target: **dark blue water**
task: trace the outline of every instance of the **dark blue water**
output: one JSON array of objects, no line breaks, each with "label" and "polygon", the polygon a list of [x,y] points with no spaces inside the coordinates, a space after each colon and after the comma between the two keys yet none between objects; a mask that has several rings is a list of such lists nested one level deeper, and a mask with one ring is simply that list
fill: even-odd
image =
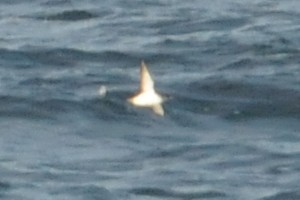
[{"label": "dark blue water", "polygon": [[[202,199],[235,200],[291,200],[300,199],[300,6],[299,0],[211,1],[171,1],[153,0],[149,1],[43,0],[1,0],[0,8],[0,199],[45,200],[49,199],[98,200],[178,199],[187,200]],[[144,59],[155,79],[157,90],[172,97],[164,105],[166,117],[155,116],[151,110],[134,108],[125,100],[137,90],[139,82],[139,63]],[[98,91],[101,86],[107,87],[107,96],[100,96]]]}]

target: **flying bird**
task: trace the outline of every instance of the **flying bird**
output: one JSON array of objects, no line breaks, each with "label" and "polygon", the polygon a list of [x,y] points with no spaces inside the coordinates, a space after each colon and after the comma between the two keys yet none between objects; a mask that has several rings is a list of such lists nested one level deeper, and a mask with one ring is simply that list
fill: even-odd
[{"label": "flying bird", "polygon": [[154,82],[144,61],[141,62],[140,71],[140,87],[138,92],[133,96],[127,99],[128,102],[137,107],[146,107],[151,108],[154,112],[156,114],[162,116],[164,116],[164,110],[162,106],[164,99],[161,95],[156,92],[154,86]]}]

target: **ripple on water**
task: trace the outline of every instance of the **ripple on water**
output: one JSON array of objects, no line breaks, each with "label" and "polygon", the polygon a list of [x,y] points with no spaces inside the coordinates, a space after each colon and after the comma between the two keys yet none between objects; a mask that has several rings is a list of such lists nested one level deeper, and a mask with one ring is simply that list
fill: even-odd
[{"label": "ripple on water", "polygon": [[196,192],[178,192],[171,190],[162,189],[158,188],[134,188],[129,191],[130,193],[141,196],[147,196],[163,198],[167,198],[192,199],[213,198],[219,198],[223,197],[224,198],[227,196],[226,193],[221,192],[217,191]]}]

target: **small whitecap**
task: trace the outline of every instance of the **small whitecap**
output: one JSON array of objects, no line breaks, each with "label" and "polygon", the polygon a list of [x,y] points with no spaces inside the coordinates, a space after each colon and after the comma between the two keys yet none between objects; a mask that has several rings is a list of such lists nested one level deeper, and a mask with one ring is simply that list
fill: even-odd
[{"label": "small whitecap", "polygon": [[106,86],[102,85],[101,85],[98,90],[98,92],[101,97],[105,97],[106,96],[107,90]]}]

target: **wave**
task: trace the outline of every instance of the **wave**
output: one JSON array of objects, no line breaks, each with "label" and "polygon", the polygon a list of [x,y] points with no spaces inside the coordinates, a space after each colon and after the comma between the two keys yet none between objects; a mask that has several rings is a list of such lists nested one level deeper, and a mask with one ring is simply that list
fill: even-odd
[{"label": "wave", "polygon": [[300,193],[297,189],[296,191],[290,191],[284,192],[280,192],[272,196],[261,198],[261,200],[274,200],[289,199],[299,199],[300,197]]},{"label": "wave", "polygon": [[0,112],[0,117],[11,118],[35,119],[44,120],[55,120],[62,121],[71,119],[75,116],[79,116],[84,119],[100,119],[106,121],[130,120],[130,119],[138,117],[136,113],[127,105],[125,99],[124,94],[119,93],[108,98],[103,99],[97,98],[78,100],[52,98],[42,99],[34,99],[34,97],[0,96],[0,103],[1,107]]},{"label": "wave", "polygon": [[221,192],[217,191],[196,192],[176,192],[171,190],[167,190],[158,188],[135,188],[129,191],[132,193],[136,195],[146,196],[166,198],[172,198],[187,199],[191,199],[210,198],[216,198],[225,197],[227,196],[226,193]]},{"label": "wave", "polygon": [[58,21],[75,21],[86,20],[96,18],[100,17],[99,16],[98,14],[84,10],[68,10],[70,11],[65,11],[58,13],[50,15],[41,15],[34,18],[41,20]]},{"label": "wave", "polygon": [[112,51],[110,50],[98,52],[79,50],[81,49],[61,48],[52,48],[54,49],[49,48],[45,49],[36,47],[23,47],[22,49],[16,50],[4,49],[0,49],[0,53],[3,59],[7,62],[17,62],[19,61],[23,63],[30,62],[40,63],[47,64],[52,64],[62,66],[60,65],[67,66],[72,66],[73,61],[102,62],[134,62],[138,61],[136,60],[141,60],[140,56],[132,54],[119,51]]},{"label": "wave", "polygon": [[194,113],[214,115],[220,116],[230,120],[253,118],[278,117],[300,117],[300,107],[298,102],[300,101],[300,92],[292,89],[279,88],[275,86],[257,83],[248,83],[244,81],[213,80],[212,80],[208,80],[201,82],[196,82],[190,83],[188,87],[184,91],[189,91],[188,94],[179,95],[177,102],[178,105],[182,105],[182,108]]}]

